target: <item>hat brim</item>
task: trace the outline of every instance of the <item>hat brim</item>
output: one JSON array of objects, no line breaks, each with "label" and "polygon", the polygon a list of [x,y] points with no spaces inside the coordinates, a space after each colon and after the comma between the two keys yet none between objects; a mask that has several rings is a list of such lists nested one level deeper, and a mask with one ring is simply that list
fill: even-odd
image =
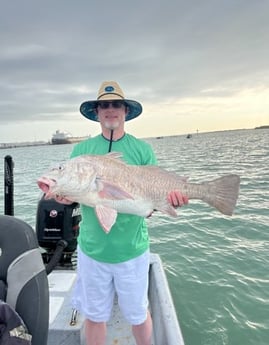
[{"label": "hat brim", "polygon": [[[96,110],[98,103],[97,99],[93,101],[87,101],[82,103],[80,107],[80,111],[83,116],[90,120],[94,121],[99,122],[97,112],[96,114]],[[139,116],[142,112],[142,105],[136,101],[132,100],[124,99],[124,101],[128,107],[128,113],[127,113],[125,121],[129,121]]]}]

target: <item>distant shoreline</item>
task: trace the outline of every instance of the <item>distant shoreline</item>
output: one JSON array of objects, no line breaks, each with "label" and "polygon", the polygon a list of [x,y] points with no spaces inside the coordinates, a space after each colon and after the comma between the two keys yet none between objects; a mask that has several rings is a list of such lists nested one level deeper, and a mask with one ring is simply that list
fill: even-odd
[{"label": "distant shoreline", "polygon": [[[42,141],[35,141],[33,142],[26,142],[8,143],[0,143],[0,149],[15,148],[23,147],[36,146],[52,145],[52,144],[49,140],[48,142]],[[234,131],[233,130],[219,130],[220,131],[204,132],[199,132],[199,134],[213,133],[215,132]],[[269,125],[264,125],[260,126],[251,129],[269,129]],[[184,136],[187,134],[179,134],[177,135],[170,135],[173,136]],[[235,131],[242,130],[247,130],[245,129],[234,129],[234,130]],[[159,136],[156,138],[163,138],[163,136]]]},{"label": "distant shoreline", "polygon": [[0,143],[0,149],[15,148],[23,147],[38,146],[51,145],[51,143],[50,142],[38,141],[35,141],[31,142],[25,142],[7,143]]},{"label": "distant shoreline", "polygon": [[255,127],[255,129],[269,129],[269,125],[265,125],[263,126]]}]

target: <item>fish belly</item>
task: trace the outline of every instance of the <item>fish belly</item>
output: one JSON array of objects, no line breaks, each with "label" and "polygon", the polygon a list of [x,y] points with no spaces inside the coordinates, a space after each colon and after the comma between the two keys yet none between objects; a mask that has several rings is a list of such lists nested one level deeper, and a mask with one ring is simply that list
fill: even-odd
[{"label": "fish belly", "polygon": [[137,215],[142,217],[146,217],[150,215],[152,213],[153,209],[153,205],[151,201],[135,199],[124,199],[122,200],[112,200],[108,202],[104,202],[103,205],[115,209],[119,213],[132,214]]}]

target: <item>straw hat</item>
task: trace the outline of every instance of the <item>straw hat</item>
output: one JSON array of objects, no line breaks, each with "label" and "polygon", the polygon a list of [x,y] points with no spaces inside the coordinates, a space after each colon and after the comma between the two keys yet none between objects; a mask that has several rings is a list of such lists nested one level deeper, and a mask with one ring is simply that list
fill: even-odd
[{"label": "straw hat", "polygon": [[124,94],[122,90],[118,84],[114,81],[106,81],[102,83],[98,93],[97,100],[87,101],[83,102],[80,107],[80,113],[88,119],[95,121],[98,121],[98,117],[96,111],[98,101],[120,100],[124,100],[124,101],[128,107],[128,112],[126,116],[126,121],[132,120],[138,116],[142,113],[142,105],[134,100],[125,99]]}]

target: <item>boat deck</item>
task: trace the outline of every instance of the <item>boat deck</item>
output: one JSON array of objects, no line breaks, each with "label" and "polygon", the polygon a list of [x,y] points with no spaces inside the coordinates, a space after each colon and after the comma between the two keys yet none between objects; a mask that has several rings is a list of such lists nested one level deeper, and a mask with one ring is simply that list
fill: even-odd
[{"label": "boat deck", "polygon": [[[49,332],[48,345],[85,345],[84,332],[83,328],[84,322],[83,316],[78,313],[76,316],[76,321],[71,326],[71,320],[73,321],[71,302],[72,289],[77,274],[73,271],[55,271],[48,275],[50,291],[50,327]],[[183,339],[176,315],[169,289],[160,259],[157,254],[151,254],[150,279],[149,293],[150,309],[153,321],[153,334],[152,345],[184,345]],[[108,324],[107,337],[106,345],[135,345],[135,341],[132,334],[130,325],[124,319],[119,308],[116,296],[115,298],[111,319]]]}]

